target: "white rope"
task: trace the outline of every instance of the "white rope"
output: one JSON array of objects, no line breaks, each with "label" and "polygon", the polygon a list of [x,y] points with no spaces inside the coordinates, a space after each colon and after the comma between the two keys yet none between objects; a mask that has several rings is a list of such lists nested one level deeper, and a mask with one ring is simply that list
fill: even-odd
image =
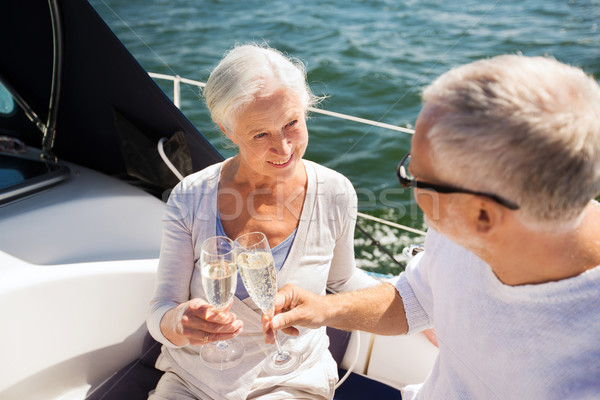
[{"label": "white rope", "polygon": [[353,371],[357,363],[359,354],[360,352],[360,332],[356,331],[353,331],[353,333],[356,332],[356,343],[355,347],[356,349],[355,353],[356,353],[353,359],[351,364],[346,372],[343,377],[339,379],[339,381],[335,384],[334,389],[335,390],[340,387]]},{"label": "white rope", "polygon": [[[405,133],[414,134],[414,130],[380,122],[370,120],[336,112],[309,107],[309,110],[312,112],[361,123],[402,132]],[[149,72],[149,74],[152,78],[159,79],[169,80],[174,82],[178,81],[179,82],[184,83],[203,88],[205,87],[206,83],[181,77]],[[178,104],[179,99],[175,98],[174,101]]]},{"label": "white rope", "polygon": [[163,137],[159,141],[157,146],[159,154],[165,163],[168,167],[175,175],[180,181],[184,179],[184,177],[171,162],[166,155],[164,151],[163,144],[167,139]]},{"label": "white rope", "polygon": [[414,130],[393,125],[370,120],[353,116],[325,110],[309,107],[309,111],[335,117],[352,121],[384,128],[402,132],[412,134],[414,134]]},{"label": "white rope", "polygon": [[[342,378],[335,384],[334,389],[335,390],[348,378],[353,371],[357,363],[360,352],[360,331],[352,331],[351,334],[352,336],[356,332],[356,339],[355,352],[354,357],[348,369]],[[332,289],[327,289],[334,295],[339,293]],[[346,347],[345,354],[348,350]]]},{"label": "white rope", "polygon": [[[397,126],[339,113],[310,107],[309,111],[334,117],[393,130],[411,134],[414,134],[414,130]],[[202,88],[205,87],[206,83],[177,76],[149,72],[149,76],[156,79],[173,80],[174,84],[179,82],[195,86]],[[398,224],[358,212],[358,216],[367,219],[410,232],[422,235],[427,234],[423,231],[419,230],[404,225]],[[159,142],[158,149],[161,156],[167,165],[181,181],[183,177],[166,156],[162,148],[162,144],[165,140],[163,137]],[[175,104],[179,104],[180,100],[178,91],[174,89],[174,95],[177,99],[174,99]]]},{"label": "white rope", "polygon": [[393,227],[404,230],[421,235],[426,235],[426,232],[419,230],[403,225],[395,223],[379,218],[366,214],[358,212],[357,215],[360,217],[374,221],[380,223]]}]

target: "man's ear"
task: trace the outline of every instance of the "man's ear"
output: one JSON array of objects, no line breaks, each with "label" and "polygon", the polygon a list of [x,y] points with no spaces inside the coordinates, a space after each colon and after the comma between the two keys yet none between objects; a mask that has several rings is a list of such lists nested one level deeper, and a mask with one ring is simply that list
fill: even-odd
[{"label": "man's ear", "polygon": [[475,196],[475,207],[472,213],[474,225],[478,233],[486,234],[491,233],[491,231],[498,227],[502,220],[502,215],[503,211],[500,205],[497,204],[490,199],[480,196]]},{"label": "man's ear", "polygon": [[492,225],[492,220],[490,215],[486,209],[480,209],[479,212],[476,223],[476,228],[478,232],[485,233],[489,231],[491,229]]}]

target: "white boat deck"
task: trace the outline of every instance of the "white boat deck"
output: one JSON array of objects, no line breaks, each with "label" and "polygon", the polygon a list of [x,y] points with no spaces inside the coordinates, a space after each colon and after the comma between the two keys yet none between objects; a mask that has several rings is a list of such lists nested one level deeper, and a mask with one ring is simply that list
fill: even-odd
[{"label": "white boat deck", "polygon": [[145,330],[145,313],[153,288],[161,237],[161,218],[165,203],[140,190],[117,180],[87,169],[70,165],[72,175],[69,180],[59,185],[0,207],[0,303],[2,307],[3,322],[0,329],[0,351],[5,367],[0,375],[0,399],[44,399],[65,398],[66,393],[81,393],[72,398],[84,398],[86,392],[139,354]]}]

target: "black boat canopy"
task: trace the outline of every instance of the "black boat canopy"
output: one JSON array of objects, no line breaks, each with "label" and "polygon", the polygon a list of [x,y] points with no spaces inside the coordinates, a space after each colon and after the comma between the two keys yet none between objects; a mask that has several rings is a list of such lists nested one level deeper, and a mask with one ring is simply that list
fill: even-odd
[{"label": "black boat canopy", "polygon": [[[58,159],[70,161],[112,175],[128,174],[164,190],[171,187],[179,181],[160,159],[156,145],[162,137],[171,138],[165,145],[165,152],[183,174],[191,173],[223,159],[221,155],[176,107],[122,44],[86,0],[25,0],[21,1],[2,1],[0,5],[0,81],[24,102],[43,121],[48,120],[53,74],[56,34],[53,34],[52,3],[56,2],[61,31],[59,37],[63,60],[59,82],[60,97],[56,109],[56,134],[53,151]],[[0,134],[15,137],[34,147],[41,147],[43,133],[25,115],[20,107],[15,112],[5,115],[0,114]]]}]

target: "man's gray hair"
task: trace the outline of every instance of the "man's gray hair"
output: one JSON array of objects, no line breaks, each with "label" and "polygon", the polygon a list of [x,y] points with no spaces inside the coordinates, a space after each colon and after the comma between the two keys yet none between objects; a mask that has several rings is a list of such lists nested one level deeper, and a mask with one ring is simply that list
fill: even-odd
[{"label": "man's gray hair", "polygon": [[305,109],[315,104],[318,100],[311,91],[306,81],[306,73],[303,63],[299,60],[285,56],[280,52],[265,45],[248,44],[237,46],[227,52],[211,73],[203,92],[208,108],[214,121],[229,129],[233,128],[233,123],[241,111],[259,96],[267,96],[281,89],[286,89],[297,95]]},{"label": "man's gray hair", "polygon": [[579,68],[571,67],[549,58],[504,55],[458,67],[444,74],[431,84],[423,93],[424,102],[442,107],[441,113],[428,135],[432,148],[432,160],[447,182],[470,189],[495,193],[516,203],[521,207],[524,217],[533,222],[564,222],[575,219],[592,199],[600,194],[600,86]]}]

